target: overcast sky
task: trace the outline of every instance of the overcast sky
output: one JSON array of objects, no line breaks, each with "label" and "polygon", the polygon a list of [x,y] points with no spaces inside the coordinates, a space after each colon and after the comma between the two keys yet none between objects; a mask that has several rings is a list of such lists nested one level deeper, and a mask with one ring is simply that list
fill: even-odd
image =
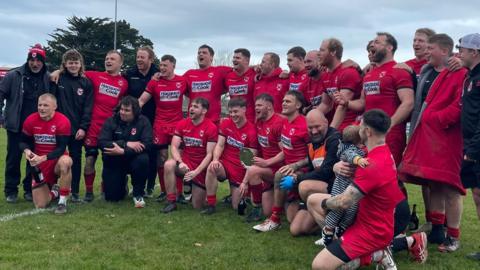
[{"label": "overcast sky", "polygon": [[[252,54],[252,64],[258,63],[265,52],[270,51],[278,53],[282,58],[282,67],[286,68],[285,58],[286,50],[299,44],[307,50],[317,49],[322,40],[329,37],[339,38],[344,44],[344,59],[350,58],[362,64],[366,64],[367,60],[365,48],[366,42],[374,37],[377,31],[388,31],[398,39],[399,47],[396,56],[396,61],[403,61],[413,58],[412,41],[415,29],[422,27],[429,27],[440,33],[448,33],[456,42],[463,35],[480,31],[480,8],[474,2],[461,0],[447,2],[414,0],[390,1],[386,0],[352,1],[337,0],[331,1],[281,0],[246,0],[240,1],[220,0],[173,1],[139,0],[118,0],[118,19],[125,19],[144,36],[152,40],[157,55],[172,54],[177,58],[177,73],[181,74],[188,69],[194,67],[197,47],[205,42],[210,45],[219,53],[226,53],[241,47],[248,48]],[[55,0],[43,1],[24,0],[20,1],[2,1],[0,12],[0,66],[17,66],[25,63],[28,47],[38,42],[44,45],[56,28],[66,28],[66,19],[74,15],[81,17],[105,17],[114,18],[115,0],[100,0],[64,1]]]}]

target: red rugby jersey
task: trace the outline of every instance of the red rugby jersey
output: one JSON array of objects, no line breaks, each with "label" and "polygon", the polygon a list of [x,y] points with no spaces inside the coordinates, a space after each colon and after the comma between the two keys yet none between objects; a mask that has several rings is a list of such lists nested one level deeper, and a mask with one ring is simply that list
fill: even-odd
[{"label": "red rugby jersey", "polygon": [[247,120],[254,124],[255,119],[254,100],[253,93],[254,95],[255,78],[256,74],[253,68],[249,68],[245,73],[239,76],[236,72],[232,71],[228,73],[225,79],[225,85],[231,98],[238,97],[244,98],[247,103],[246,114]]},{"label": "red rugby jersey", "polygon": [[290,164],[298,161],[307,157],[308,151],[309,136],[307,129],[306,119],[303,115],[299,115],[291,122],[285,121],[282,129],[281,136],[281,140],[285,157],[285,164]]},{"label": "red rugby jersey", "polygon": [[192,161],[194,163],[199,164],[205,158],[206,154],[206,148],[208,142],[216,142],[218,135],[217,131],[217,127],[210,119],[206,118],[199,125],[194,125],[190,117],[186,119],[182,119],[177,125],[175,131],[175,135],[181,138],[184,146],[182,154],[182,158]]},{"label": "red rugby jersey", "polygon": [[220,159],[224,162],[228,162],[236,166],[240,169],[244,169],[241,164],[239,156],[240,150],[243,148],[249,148],[256,149],[258,148],[256,128],[253,124],[247,121],[241,128],[237,128],[234,122],[230,118],[226,118],[221,121],[219,129],[219,135],[225,137],[225,146],[222,155]]}]

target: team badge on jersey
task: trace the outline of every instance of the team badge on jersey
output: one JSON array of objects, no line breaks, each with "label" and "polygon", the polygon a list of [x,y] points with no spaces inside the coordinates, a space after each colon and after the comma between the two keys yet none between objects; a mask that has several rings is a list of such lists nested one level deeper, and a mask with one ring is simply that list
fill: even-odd
[{"label": "team badge on jersey", "polygon": [[473,85],[472,81],[471,81],[468,86],[467,89],[467,90],[469,93],[472,89]]},{"label": "team badge on jersey", "polygon": [[123,81],[122,80],[118,80],[118,84],[121,88],[123,85]]},{"label": "team badge on jersey", "polygon": [[249,81],[249,77],[244,77],[244,81],[247,82]]},{"label": "team badge on jersey", "polygon": [[307,75],[308,74],[304,74],[301,76],[301,80],[305,80]]},{"label": "team badge on jersey", "polygon": [[83,96],[84,90],[82,88],[78,88],[77,91],[77,95],[81,96],[82,94]]},{"label": "team badge on jersey", "polygon": [[51,128],[51,132],[53,132],[53,134],[56,130],[56,125],[52,125]]},{"label": "team badge on jersey", "polygon": [[204,130],[200,130],[199,132],[199,136],[202,137],[204,136]]},{"label": "team badge on jersey", "polygon": [[295,128],[291,128],[289,132],[289,135],[294,135],[295,131]]},{"label": "team badge on jersey", "polygon": [[282,89],[282,84],[280,83],[278,83],[276,89],[277,87],[277,91],[281,91]]},{"label": "team badge on jersey", "polygon": [[131,135],[135,135],[137,131],[136,128],[132,128],[131,133]]},{"label": "team badge on jersey", "polygon": [[243,140],[246,140],[247,136],[244,132],[241,136],[242,141]]},{"label": "team badge on jersey", "polygon": [[267,135],[270,134],[270,129],[268,126],[266,129],[266,133]]},{"label": "team badge on jersey", "polygon": [[179,81],[178,83],[177,81],[176,86],[177,89],[181,87],[181,83]]},{"label": "team badge on jersey", "polygon": [[214,75],[211,71],[208,75],[209,78],[212,78]]},{"label": "team badge on jersey", "polygon": [[383,72],[379,73],[379,78],[383,78],[385,76],[386,72],[387,71],[381,71]]}]

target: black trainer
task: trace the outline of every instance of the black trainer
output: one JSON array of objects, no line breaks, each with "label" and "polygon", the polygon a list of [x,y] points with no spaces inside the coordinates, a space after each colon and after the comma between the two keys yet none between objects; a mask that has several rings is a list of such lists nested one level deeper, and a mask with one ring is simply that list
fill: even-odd
[{"label": "black trainer", "polygon": [[63,215],[67,213],[67,209],[66,204],[61,203],[63,204],[58,204],[56,209],[55,209],[54,213],[58,215]]},{"label": "black trainer", "polygon": [[208,205],[205,209],[204,207],[204,211],[203,209],[200,213],[206,215],[211,215],[215,213],[216,211],[216,207],[211,205]]},{"label": "black trainer", "polygon": [[23,196],[26,201],[31,201],[29,202],[33,201],[33,197],[31,192],[27,192],[29,193],[24,193],[24,196]]},{"label": "black trainer", "polygon": [[17,194],[9,194],[11,195],[7,195],[6,198],[6,202],[9,203],[16,203],[17,201]]},{"label": "black trainer", "polygon": [[84,197],[84,201],[87,202],[92,202],[94,200],[94,196],[93,192],[86,192]]},{"label": "black trainer", "polygon": [[80,203],[84,201],[80,198],[80,197],[78,193],[72,193],[71,196],[71,201],[74,203]]},{"label": "black trainer", "polygon": [[169,213],[176,210],[177,208],[177,207],[176,203],[172,202],[168,202],[162,210],[163,213]]},{"label": "black trainer", "polygon": [[262,209],[261,207],[254,207],[252,210],[245,219],[245,221],[249,223],[254,221],[257,222],[261,220],[263,220]]},{"label": "black trainer", "polygon": [[183,204],[188,204],[189,202],[185,197],[183,194],[179,194],[181,195],[177,196],[176,202]]},{"label": "black trainer", "polygon": [[223,203],[229,205],[231,205],[232,201],[232,198],[230,193],[229,195],[225,196],[222,200]]},{"label": "black trainer", "polygon": [[161,202],[165,201],[167,196],[166,192],[161,192],[157,198],[156,199],[157,202]]}]

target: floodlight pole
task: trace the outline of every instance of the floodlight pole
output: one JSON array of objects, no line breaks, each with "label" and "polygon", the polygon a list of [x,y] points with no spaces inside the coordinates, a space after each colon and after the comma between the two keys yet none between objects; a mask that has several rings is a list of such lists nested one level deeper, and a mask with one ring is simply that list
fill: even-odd
[{"label": "floodlight pole", "polygon": [[114,28],[114,50],[116,50],[117,46],[116,47],[117,43],[117,0],[115,0],[115,11]]}]

